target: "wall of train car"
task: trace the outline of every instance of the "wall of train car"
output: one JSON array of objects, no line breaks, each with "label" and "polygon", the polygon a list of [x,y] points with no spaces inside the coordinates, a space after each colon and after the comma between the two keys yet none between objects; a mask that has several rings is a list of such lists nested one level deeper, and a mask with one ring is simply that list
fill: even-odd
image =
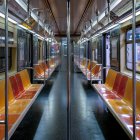
[{"label": "wall of train car", "polygon": [[[15,25],[10,22],[7,24],[9,25],[8,28],[9,32],[13,33],[13,44],[8,44],[9,48],[11,48],[12,52],[12,63],[11,61],[12,64],[10,69],[9,70],[9,75],[11,75],[16,72],[17,68],[17,32],[16,25]],[[4,19],[0,17],[0,29],[5,30],[5,23]],[[0,79],[3,79],[4,77],[4,71],[2,72],[0,72]],[[0,47],[5,47],[4,43],[0,42]],[[4,39],[2,40],[5,40],[5,36]]]},{"label": "wall of train car", "polygon": [[[132,76],[132,71],[128,69],[127,70],[126,63],[126,54],[127,56],[126,51],[126,33],[128,30],[128,29],[132,28],[132,19],[131,19],[126,22],[122,24],[121,25],[120,33],[121,31],[120,36],[120,70],[121,72],[130,76]],[[136,21],[138,22],[135,24],[140,25],[140,16],[137,16]],[[140,79],[140,75],[138,72],[137,74],[137,78]]]}]

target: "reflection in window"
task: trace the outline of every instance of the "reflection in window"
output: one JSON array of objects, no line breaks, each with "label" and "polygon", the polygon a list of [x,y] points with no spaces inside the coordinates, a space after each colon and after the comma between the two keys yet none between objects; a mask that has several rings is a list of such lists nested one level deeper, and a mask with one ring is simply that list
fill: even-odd
[{"label": "reflection in window", "polygon": [[97,56],[98,52],[98,51],[97,47],[94,51],[94,60],[97,61],[98,55]]},{"label": "reflection in window", "polygon": [[[133,61],[132,56],[132,40],[133,42],[132,37],[132,29],[130,30],[128,30],[126,34],[127,35],[126,42],[126,67],[130,70],[132,70],[132,59]],[[135,34],[136,40],[136,69],[139,73],[140,71],[140,42],[139,44],[140,40],[140,27],[137,27],[136,30],[136,36]]]},{"label": "reflection in window", "polygon": [[[127,33],[127,42],[130,41],[132,41],[132,30],[129,30]],[[136,40],[139,40],[140,38],[140,27],[139,27],[137,28],[136,29],[136,36],[135,34]]]},{"label": "reflection in window", "polygon": [[37,36],[34,36],[33,39],[33,64],[37,64],[38,62],[38,40]]},{"label": "reflection in window", "polygon": [[[5,43],[5,30],[4,29],[0,29],[0,44],[2,47]],[[8,44],[12,45],[13,43],[14,45],[14,33],[9,31],[8,32]]]},{"label": "reflection in window", "polygon": [[112,51],[111,56],[112,59],[117,59],[117,45],[118,39],[117,38],[113,38],[111,42]]},{"label": "reflection in window", "polygon": [[[126,64],[128,69],[132,70],[132,44],[127,44],[127,64]],[[136,43],[136,70],[139,71],[140,71],[140,43]]]},{"label": "reflection in window", "polygon": [[[4,47],[0,47],[0,72],[4,72],[5,70],[5,48]],[[12,48],[8,48],[8,58],[9,62],[8,69],[10,70],[12,66]]]},{"label": "reflection in window", "polygon": [[18,30],[17,39],[17,64],[18,62],[17,67],[18,71],[22,70],[23,69],[28,66],[30,66],[29,62],[30,64],[30,34],[29,34],[23,30],[18,29],[20,30]]}]

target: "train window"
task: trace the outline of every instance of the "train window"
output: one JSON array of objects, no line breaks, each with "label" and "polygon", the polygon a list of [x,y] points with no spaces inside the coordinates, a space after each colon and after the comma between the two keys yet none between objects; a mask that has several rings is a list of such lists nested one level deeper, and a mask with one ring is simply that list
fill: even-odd
[{"label": "train window", "polygon": [[111,43],[112,49],[111,58],[113,59],[117,59],[117,44],[118,40],[119,39],[116,38],[112,39]]},{"label": "train window", "polygon": [[110,32],[110,64],[111,68],[112,68],[118,71],[120,70],[120,28],[118,27],[114,29]]},{"label": "train window", "polygon": [[41,42],[42,44],[41,40],[38,40],[38,60],[41,60],[41,55],[42,51],[41,50],[42,46]]},{"label": "train window", "polygon": [[[4,48],[5,44],[5,29],[1,29],[0,27],[0,72],[4,72],[5,70],[5,46]],[[14,33],[9,31],[8,32],[8,42],[9,46],[14,44]],[[9,47],[8,52],[9,65],[8,69],[9,67],[9,71],[11,69],[12,65],[12,48]]]},{"label": "train window", "polygon": [[[130,70],[132,70],[132,40],[133,42],[132,37],[132,30],[128,30],[126,34],[126,38],[127,36],[126,41],[126,68]],[[140,72],[140,27],[137,27],[136,30],[136,68],[137,72]]]},{"label": "train window", "polygon": [[98,36],[97,45],[97,59],[98,63],[102,63],[102,36],[100,36],[99,38]]},{"label": "train window", "polygon": [[[127,33],[127,42],[132,41],[132,30],[128,30]],[[140,40],[140,27],[137,27],[136,30],[136,37],[135,35],[136,39],[136,40]]]},{"label": "train window", "polygon": [[21,70],[28,66],[30,66],[30,51],[31,39],[30,34],[26,32],[23,30],[18,29],[17,40],[17,68],[19,72]]},{"label": "train window", "polygon": [[98,54],[97,56],[98,52],[98,49],[96,47],[94,50],[94,60],[97,61],[97,60]]},{"label": "train window", "polygon": [[37,36],[34,36],[33,39],[33,64],[37,64],[38,62],[38,40]]},{"label": "train window", "polygon": [[[5,70],[5,48],[4,47],[0,47],[0,72],[4,72]],[[8,51],[8,55],[9,63],[8,67],[9,65],[8,69],[10,70],[12,66],[12,48],[9,48]]]},{"label": "train window", "polygon": [[[0,29],[0,44],[2,47],[5,43],[5,30],[4,29]],[[14,33],[9,31],[8,32],[8,44],[10,45],[14,44]]]},{"label": "train window", "polygon": [[26,45],[26,38],[24,37],[18,37],[18,70],[22,70],[24,68],[25,64],[25,50],[24,52]]}]

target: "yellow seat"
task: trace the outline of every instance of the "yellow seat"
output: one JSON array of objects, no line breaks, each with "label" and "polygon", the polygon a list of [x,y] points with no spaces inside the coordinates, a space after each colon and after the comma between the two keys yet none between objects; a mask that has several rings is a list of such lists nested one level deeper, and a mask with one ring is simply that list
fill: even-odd
[{"label": "yellow seat", "polygon": [[106,86],[111,90],[113,89],[113,84],[114,86],[115,79],[117,75],[117,72],[111,69],[109,69],[106,80],[105,85]]},{"label": "yellow seat", "polygon": [[140,114],[140,81],[137,81],[136,86],[136,106],[137,114]]},{"label": "yellow seat", "polygon": [[29,88],[31,84],[30,81],[29,75],[27,70],[22,70],[24,71],[20,71],[19,73],[21,77],[23,85],[27,90],[28,86]]},{"label": "yellow seat", "polygon": [[22,70],[24,71],[20,71],[19,74],[20,74],[23,85],[24,89],[27,90],[37,90],[43,85],[41,84],[31,84],[28,72],[27,70]]}]

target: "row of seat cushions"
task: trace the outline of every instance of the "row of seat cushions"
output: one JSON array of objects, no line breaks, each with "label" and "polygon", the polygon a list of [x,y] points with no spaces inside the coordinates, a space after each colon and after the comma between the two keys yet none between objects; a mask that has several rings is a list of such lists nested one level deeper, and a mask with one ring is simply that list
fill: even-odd
[{"label": "row of seat cushions", "polygon": [[[8,81],[8,127],[9,131],[10,129],[15,123],[18,119],[19,117],[25,109],[30,103],[31,101],[31,97],[27,95],[30,94],[36,95],[35,94],[41,87],[41,85],[39,84],[32,85],[30,82],[29,76],[27,70],[23,70],[15,75],[10,77]],[[0,120],[4,120],[5,118],[5,80],[1,80],[0,83],[0,92],[1,90],[0,99]],[[4,131],[5,129],[4,125],[1,124],[0,127],[0,139],[3,139],[4,135]],[[25,94],[26,96],[26,98],[22,95]],[[24,98],[21,98],[22,97]]]},{"label": "row of seat cushions", "polygon": [[[107,76],[105,84],[102,84],[94,85],[98,92],[102,97],[108,105],[118,117],[121,121],[131,132],[132,134],[133,123],[133,119],[132,115],[133,111],[132,107],[133,99],[133,91],[132,82],[132,78],[131,78],[127,76],[110,69]],[[136,120],[139,121],[140,121],[140,101],[139,103],[140,97],[140,81],[136,81],[136,113],[137,111]],[[139,137],[140,139],[140,127],[138,124],[136,128],[137,133],[137,137]],[[117,96],[118,98],[114,97]]]}]

